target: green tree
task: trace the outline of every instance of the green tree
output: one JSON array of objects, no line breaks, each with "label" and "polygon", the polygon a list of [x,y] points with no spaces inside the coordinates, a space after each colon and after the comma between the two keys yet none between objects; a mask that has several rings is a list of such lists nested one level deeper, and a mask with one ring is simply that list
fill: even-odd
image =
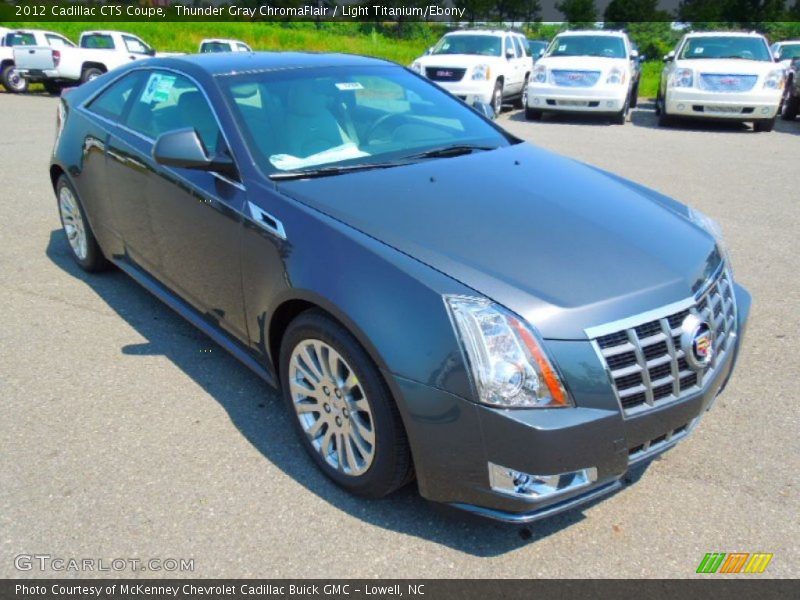
[{"label": "green tree", "polygon": [[659,0],[612,0],[605,9],[604,16],[605,22],[617,24],[626,23],[635,23],[662,21],[671,20],[671,15],[665,11],[658,9]]},{"label": "green tree", "polygon": [[466,19],[471,24],[477,21],[481,21],[487,18],[494,6],[494,0],[454,0],[453,4],[457,8],[462,8],[466,10],[465,15]]},{"label": "green tree", "polygon": [[555,5],[557,9],[563,14],[566,20],[570,25],[593,26],[597,21],[598,15],[594,0],[563,0]]}]

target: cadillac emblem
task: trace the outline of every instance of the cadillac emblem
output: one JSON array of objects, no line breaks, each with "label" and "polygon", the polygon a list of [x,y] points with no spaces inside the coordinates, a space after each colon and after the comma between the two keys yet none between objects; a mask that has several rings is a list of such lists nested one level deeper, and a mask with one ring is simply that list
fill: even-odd
[{"label": "cadillac emblem", "polygon": [[698,316],[691,314],[684,319],[681,329],[681,348],[688,364],[695,370],[702,370],[708,367],[712,360],[714,351],[713,343],[714,341],[714,335],[707,322],[701,320]]}]

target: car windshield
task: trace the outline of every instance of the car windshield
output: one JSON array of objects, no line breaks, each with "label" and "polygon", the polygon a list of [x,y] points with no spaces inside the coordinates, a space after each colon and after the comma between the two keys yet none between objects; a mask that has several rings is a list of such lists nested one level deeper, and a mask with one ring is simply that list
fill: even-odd
[{"label": "car windshield", "polygon": [[200,52],[203,53],[229,52],[231,49],[230,44],[223,42],[203,42]]},{"label": "car windshield", "polygon": [[533,57],[538,57],[540,51],[545,50],[548,45],[548,41],[528,40],[527,42],[530,53]]},{"label": "car windshield", "polygon": [[780,60],[787,60],[791,59],[800,58],[800,43],[796,44],[786,45],[781,46],[780,51]]},{"label": "car windshield", "polygon": [[548,56],[590,56],[612,58],[626,58],[625,42],[622,37],[603,35],[569,35],[567,36],[557,36],[550,46]]},{"label": "car windshield", "polygon": [[443,37],[433,49],[431,53],[435,55],[448,54],[460,54],[490,56],[502,56],[502,38],[494,35],[463,35],[447,35]]},{"label": "car windshield", "polygon": [[366,66],[275,70],[225,76],[220,79],[233,113],[256,160],[264,171],[273,176],[277,173],[322,167],[372,168],[402,164],[422,158],[418,155],[432,150],[443,156],[450,152],[463,153],[486,150],[508,145],[509,139],[467,105],[403,68],[391,66]]},{"label": "car windshield", "polygon": [[702,36],[702,37],[689,37],[678,55],[680,59],[737,59],[761,61],[772,61],[767,45],[763,39],[758,37],[728,36]]}]

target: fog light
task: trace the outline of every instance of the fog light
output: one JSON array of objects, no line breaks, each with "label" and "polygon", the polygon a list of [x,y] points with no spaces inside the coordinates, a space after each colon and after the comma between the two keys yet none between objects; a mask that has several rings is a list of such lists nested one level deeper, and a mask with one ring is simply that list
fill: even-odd
[{"label": "fog light", "polygon": [[612,108],[614,107],[614,101],[607,101],[607,107]]},{"label": "fog light", "polygon": [[679,104],[678,103],[677,108],[679,111],[683,111],[685,109],[685,105],[683,104]]},{"label": "fog light", "polygon": [[489,471],[490,485],[494,491],[519,497],[537,500],[574,490],[589,485],[597,480],[597,469],[593,467],[565,473],[552,475],[534,475],[514,470],[491,463],[489,463]]},{"label": "fog light", "polygon": [[533,98],[533,103],[534,105],[538,105],[540,103],[540,99],[538,98]]},{"label": "fog light", "polygon": [[763,107],[761,110],[762,114],[767,114],[770,112],[770,108],[768,107]]}]

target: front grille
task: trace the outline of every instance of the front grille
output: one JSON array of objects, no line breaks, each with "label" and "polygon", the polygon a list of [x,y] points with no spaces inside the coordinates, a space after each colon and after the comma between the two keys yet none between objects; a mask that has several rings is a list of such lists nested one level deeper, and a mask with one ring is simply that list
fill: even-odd
[{"label": "front grille", "polygon": [[433,67],[426,67],[426,77],[430,80],[440,82],[457,82],[462,80],[465,74],[466,70],[465,68]]},{"label": "front grille", "polygon": [[553,69],[552,72],[553,83],[558,86],[569,87],[591,87],[595,85],[599,79],[600,75],[600,71],[557,70]]},{"label": "front grille", "polygon": [[[632,322],[625,328],[605,334],[593,340],[607,368],[616,394],[626,414],[635,414],[682,398],[702,388],[704,381],[709,381],[718,365],[724,364],[736,325],[736,309],[732,278],[724,269],[714,282],[687,308],[638,323]],[[682,324],[689,313],[708,323],[714,335],[712,362],[704,369],[696,370],[691,367],[681,347]]]},{"label": "front grille", "polygon": [[756,84],[758,77],[754,75],[730,74],[717,74],[701,73],[699,78],[700,88],[705,90],[717,92],[746,92],[752,89]]}]

